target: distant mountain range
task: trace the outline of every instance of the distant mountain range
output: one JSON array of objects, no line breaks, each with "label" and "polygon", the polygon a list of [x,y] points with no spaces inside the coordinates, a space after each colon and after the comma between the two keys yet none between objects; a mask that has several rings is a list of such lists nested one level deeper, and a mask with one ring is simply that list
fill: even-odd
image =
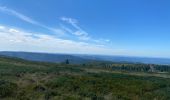
[{"label": "distant mountain range", "polygon": [[133,57],[117,56],[110,56],[96,55],[92,55],[70,54],[60,54],[44,53],[27,52],[16,52],[2,51],[1,53],[0,51],[0,55],[12,57],[16,57],[28,60],[34,61],[51,62],[57,62],[55,63],[65,62],[67,58],[68,60],[69,58],[70,63],[77,64],[86,63],[92,61],[103,61],[116,62],[120,62],[137,63],[154,64],[170,64],[170,59],[164,58],[151,58],[137,57]]},{"label": "distant mountain range", "polygon": [[6,52],[0,52],[0,55],[12,57],[16,57],[21,58],[27,60],[33,61],[48,62],[53,62],[60,63],[64,62],[68,59],[70,62],[75,64],[84,63],[88,61],[87,59],[81,58],[77,56],[65,54],[58,54],[42,53],[26,52],[10,52],[4,51]]}]

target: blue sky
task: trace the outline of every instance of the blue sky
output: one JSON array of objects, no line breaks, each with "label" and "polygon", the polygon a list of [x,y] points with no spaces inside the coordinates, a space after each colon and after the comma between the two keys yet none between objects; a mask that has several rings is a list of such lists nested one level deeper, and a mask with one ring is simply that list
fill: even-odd
[{"label": "blue sky", "polygon": [[168,0],[47,0],[0,0],[0,51],[24,51],[39,52],[62,53],[70,53],[93,54],[119,55],[132,56],[159,57],[170,58],[170,1]]}]

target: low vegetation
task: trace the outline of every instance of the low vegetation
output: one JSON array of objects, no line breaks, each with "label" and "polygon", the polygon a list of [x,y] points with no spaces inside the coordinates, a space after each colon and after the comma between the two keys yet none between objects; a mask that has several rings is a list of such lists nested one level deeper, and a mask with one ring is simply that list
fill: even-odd
[{"label": "low vegetation", "polygon": [[[169,70],[158,70],[160,69],[164,69],[163,67],[159,68],[161,65],[157,65],[133,64],[118,64],[112,63],[112,64],[105,62],[101,63],[93,63],[77,65],[67,64],[46,63],[42,62],[33,62],[15,58],[0,57],[0,100],[170,100],[170,79],[152,76],[154,74],[161,72],[167,72],[161,75],[169,75]],[[119,71],[127,73],[141,73],[141,75],[135,75],[120,73],[118,73]],[[142,76],[143,72],[148,74],[146,76]],[[154,70],[150,67],[154,66]],[[145,72],[145,66],[147,70]],[[168,68],[170,67],[166,66]]]}]

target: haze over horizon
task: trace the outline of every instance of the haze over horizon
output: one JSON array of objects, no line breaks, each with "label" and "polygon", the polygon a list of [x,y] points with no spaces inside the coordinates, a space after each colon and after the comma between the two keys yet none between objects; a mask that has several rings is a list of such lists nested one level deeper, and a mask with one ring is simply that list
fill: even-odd
[{"label": "haze over horizon", "polygon": [[94,0],[93,1],[89,0],[84,1],[82,0],[51,0],[45,1],[41,0],[23,0],[25,1],[17,0],[0,0],[0,51],[19,51],[36,52],[59,53],[66,53],[89,54],[116,55],[132,56],[153,57],[159,57],[170,58],[170,54],[169,49],[170,41],[169,37],[170,37],[170,0],[118,0]]}]

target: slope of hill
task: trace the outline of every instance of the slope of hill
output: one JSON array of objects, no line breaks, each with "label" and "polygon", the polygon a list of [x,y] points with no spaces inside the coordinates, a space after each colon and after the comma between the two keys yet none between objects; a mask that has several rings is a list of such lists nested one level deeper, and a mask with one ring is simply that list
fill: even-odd
[{"label": "slope of hill", "polygon": [[60,62],[65,62],[66,59],[69,59],[70,63],[76,64],[83,63],[87,62],[88,60],[89,59],[82,58],[77,56],[65,54],[57,54],[41,53],[25,52],[0,52],[0,56],[1,55],[12,57],[16,57],[28,60],[34,61],[49,62],[54,62],[58,63],[58,62],[62,63]]},{"label": "slope of hill", "polygon": [[12,57],[16,57],[28,60],[35,61],[52,62],[65,62],[66,59],[69,59],[70,62],[74,64],[78,64],[85,63],[92,61],[101,61],[118,62],[122,62],[137,63],[154,64],[163,64],[165,65],[170,64],[170,59],[162,58],[151,58],[133,57],[117,56],[110,56],[94,55],[89,55],[73,54],[58,54],[42,53],[25,52],[11,52],[3,51],[5,52],[0,52],[0,55],[3,55]]},{"label": "slope of hill", "polygon": [[[93,66],[89,65],[85,65],[62,64],[42,62],[37,62],[27,61],[22,59],[5,57],[0,56],[0,100],[155,100],[169,100],[170,98],[169,94],[170,88],[170,82],[169,77],[163,78],[159,77],[152,73],[138,73],[129,72],[131,73],[107,70],[99,68],[100,63],[94,64],[92,62]],[[168,76],[170,74],[164,74]]]},{"label": "slope of hill", "polygon": [[163,64],[167,65],[168,64],[169,66],[170,62],[170,59],[166,58],[156,58],[142,57],[135,57],[121,56],[111,56],[97,55],[78,55],[78,56],[83,58],[85,59],[89,59],[98,60],[105,61],[120,62],[125,62],[134,63],[138,63],[153,64]]}]

